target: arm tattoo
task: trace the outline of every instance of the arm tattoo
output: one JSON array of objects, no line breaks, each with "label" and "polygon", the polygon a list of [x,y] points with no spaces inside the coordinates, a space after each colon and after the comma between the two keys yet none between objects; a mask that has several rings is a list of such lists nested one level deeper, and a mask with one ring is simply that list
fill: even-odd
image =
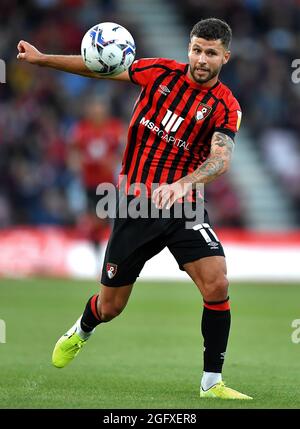
[{"label": "arm tattoo", "polygon": [[215,132],[212,138],[211,147],[211,151],[209,156],[204,163],[199,166],[194,172],[189,175],[184,177],[181,181],[195,184],[196,183],[208,183],[212,181],[222,174],[226,171],[229,165],[230,160],[234,145],[233,140],[227,135],[220,132]]},{"label": "arm tattoo", "polygon": [[220,148],[224,148],[225,150],[225,154],[226,152],[230,155],[231,155],[234,145],[234,141],[227,135],[219,132],[215,132],[217,133],[214,133],[212,141],[212,147],[214,147],[217,151],[219,147]]},{"label": "arm tattoo", "polygon": [[192,180],[193,178],[193,183],[208,183],[213,180],[221,174],[221,170],[223,172],[225,165],[225,160],[220,157],[209,157],[206,161],[191,174]]}]

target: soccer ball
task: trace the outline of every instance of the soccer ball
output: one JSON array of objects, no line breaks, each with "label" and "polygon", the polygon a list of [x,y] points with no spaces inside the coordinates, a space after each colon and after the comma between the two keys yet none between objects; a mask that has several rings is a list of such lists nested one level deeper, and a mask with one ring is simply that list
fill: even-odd
[{"label": "soccer ball", "polygon": [[105,22],[96,25],[87,31],[82,40],[81,47],[81,55],[87,67],[92,71],[105,76],[117,75],[126,70],[127,70],[134,60],[136,49],[134,39],[127,29],[115,23],[109,22]]}]

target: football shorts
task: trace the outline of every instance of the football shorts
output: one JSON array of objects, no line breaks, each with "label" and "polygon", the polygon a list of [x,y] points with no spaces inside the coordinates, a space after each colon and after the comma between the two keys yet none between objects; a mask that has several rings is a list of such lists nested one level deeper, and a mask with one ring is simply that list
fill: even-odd
[{"label": "football shorts", "polygon": [[[181,210],[183,216],[177,217],[175,206],[181,203],[175,203],[169,211],[168,218],[163,217],[167,210],[156,210],[160,217],[136,218],[121,218],[119,207],[117,207],[113,227],[106,250],[102,272],[101,282],[105,285],[115,287],[133,284],[139,275],[146,262],[162,250],[167,247],[177,261],[180,269],[184,270],[184,264],[209,256],[225,256],[222,245],[211,227],[207,211],[205,209],[199,223],[199,217],[191,217],[191,211],[187,214]],[[154,207],[152,202],[149,198],[149,210]]]}]

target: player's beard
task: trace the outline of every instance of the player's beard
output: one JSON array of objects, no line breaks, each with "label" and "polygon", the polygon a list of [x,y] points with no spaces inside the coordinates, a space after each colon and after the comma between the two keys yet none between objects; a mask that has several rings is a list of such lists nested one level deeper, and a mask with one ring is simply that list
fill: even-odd
[{"label": "player's beard", "polygon": [[217,68],[212,70],[207,68],[204,68],[206,72],[203,77],[200,77],[197,73],[197,69],[199,69],[200,68],[196,66],[192,68],[189,69],[193,78],[197,83],[202,84],[207,82],[218,76],[222,67],[221,65],[219,68]]}]

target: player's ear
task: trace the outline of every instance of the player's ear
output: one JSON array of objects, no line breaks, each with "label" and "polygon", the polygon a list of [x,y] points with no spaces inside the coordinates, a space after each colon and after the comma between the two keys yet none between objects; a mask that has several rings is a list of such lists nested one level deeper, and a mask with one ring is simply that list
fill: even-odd
[{"label": "player's ear", "polygon": [[228,50],[227,50],[224,55],[223,60],[223,65],[225,64],[229,61],[231,54],[232,53]]},{"label": "player's ear", "polygon": [[191,47],[191,42],[189,42],[188,47],[188,53],[190,53]]}]

